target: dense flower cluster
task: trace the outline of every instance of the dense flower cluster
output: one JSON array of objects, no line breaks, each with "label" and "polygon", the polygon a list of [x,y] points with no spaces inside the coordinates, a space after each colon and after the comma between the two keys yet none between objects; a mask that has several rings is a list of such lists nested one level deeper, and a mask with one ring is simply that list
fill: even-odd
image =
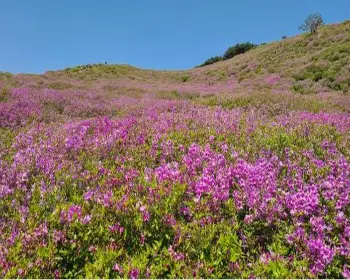
[{"label": "dense flower cluster", "polygon": [[[158,99],[151,95],[135,98],[121,96],[107,100],[92,92],[20,89],[13,89],[10,99],[0,104],[0,125],[7,138],[1,146],[0,165],[0,277],[78,278],[117,277],[140,278],[195,277],[227,278],[248,277],[349,277],[350,247],[350,173],[349,150],[350,114],[333,112],[324,113],[292,112],[271,118],[259,111],[247,111],[240,108],[227,110],[218,106],[208,107],[190,101]],[[273,77],[269,82],[274,84],[277,78]]]}]

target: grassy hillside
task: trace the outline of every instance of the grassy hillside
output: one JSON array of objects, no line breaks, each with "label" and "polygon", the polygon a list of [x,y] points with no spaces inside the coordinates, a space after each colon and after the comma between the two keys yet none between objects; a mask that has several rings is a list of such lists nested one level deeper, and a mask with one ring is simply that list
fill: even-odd
[{"label": "grassy hillside", "polygon": [[350,49],[350,21],[339,24],[329,25],[322,28],[316,36],[309,34],[305,34],[291,38],[261,46],[231,60],[222,62],[209,66],[204,69],[196,69],[190,73],[198,80],[204,81],[209,79],[213,84],[222,81],[227,81],[231,79],[243,86],[251,85],[255,89],[259,89],[267,84],[272,85],[277,88],[285,86],[286,88],[302,94],[318,93],[324,91],[338,91],[344,93],[349,93],[349,89],[350,73],[349,69]]},{"label": "grassy hillside", "polygon": [[[201,89],[192,89],[183,85],[199,85],[211,87],[213,92],[222,91],[233,93],[243,90],[257,90],[269,87],[280,89],[288,89],[303,94],[308,94],[333,91],[349,94],[350,68],[350,20],[342,23],[329,25],[322,27],[317,35],[305,34],[260,46],[242,55],[237,56],[232,59],[204,67],[183,71],[160,71],[139,69],[128,65],[109,65],[99,64],[79,66],[58,71],[49,71],[40,76],[28,75],[11,78],[20,84],[32,82],[34,86],[47,85],[59,88],[59,82],[63,87],[89,86],[94,87],[107,81],[111,83],[124,82],[135,82],[136,86],[142,87],[143,83],[149,83],[159,86],[166,84],[174,87],[181,86],[186,90],[201,91]],[[9,80],[9,73],[1,73],[0,80]],[[218,84],[222,87],[214,87]],[[227,86],[227,84],[236,86]]]},{"label": "grassy hillside", "polygon": [[350,102],[348,97],[350,89],[350,20],[342,23],[323,26],[316,35],[304,34],[260,46],[246,53],[225,61],[219,62],[205,67],[179,71],[166,71],[146,70],[126,65],[112,65],[98,64],[78,66],[57,71],[49,71],[42,75],[29,75],[23,74],[14,76],[9,73],[0,73],[0,83],[8,87],[19,86],[29,86],[33,88],[49,88],[57,90],[93,90],[106,93],[110,96],[124,94],[131,96],[141,96],[146,93],[156,94],[159,98],[172,99],[195,99],[202,104],[221,105],[232,108],[237,106],[254,107],[266,104],[278,104],[273,106],[278,107],[273,114],[278,114],[283,108],[316,111],[323,109],[335,108],[342,111],[350,111]]}]

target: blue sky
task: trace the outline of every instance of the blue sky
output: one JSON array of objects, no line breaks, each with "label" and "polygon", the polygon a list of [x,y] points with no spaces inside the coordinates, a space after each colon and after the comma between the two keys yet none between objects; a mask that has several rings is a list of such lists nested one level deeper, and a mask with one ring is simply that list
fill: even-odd
[{"label": "blue sky", "polygon": [[298,26],[308,14],[318,12],[322,14],[326,23],[340,22],[350,18],[350,0],[295,0],[291,1],[271,0],[130,0],[0,0],[0,28],[1,32],[0,57],[0,71],[8,71],[14,73],[38,73],[83,64],[103,62],[134,65],[141,68],[160,69],[187,69],[199,64],[211,56],[220,55],[230,46],[239,42],[249,41],[257,43],[279,40],[283,35],[291,36],[299,33]]}]

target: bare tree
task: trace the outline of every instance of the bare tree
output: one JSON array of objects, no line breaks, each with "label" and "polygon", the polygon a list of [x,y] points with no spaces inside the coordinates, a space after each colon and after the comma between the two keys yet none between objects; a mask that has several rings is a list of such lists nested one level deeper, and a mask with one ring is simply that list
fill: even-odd
[{"label": "bare tree", "polygon": [[305,19],[303,23],[299,28],[299,30],[306,31],[308,32],[309,30],[312,34],[316,34],[317,30],[320,26],[324,25],[324,22],[322,17],[319,13],[315,13],[310,15]]}]

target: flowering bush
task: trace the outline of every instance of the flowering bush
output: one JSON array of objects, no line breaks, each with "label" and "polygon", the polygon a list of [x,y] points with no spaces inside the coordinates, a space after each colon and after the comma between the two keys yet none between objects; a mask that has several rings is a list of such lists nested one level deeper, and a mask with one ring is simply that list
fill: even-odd
[{"label": "flowering bush", "polygon": [[[319,36],[299,36],[277,43],[261,45],[256,50],[212,66],[182,71],[164,71],[142,70],[130,66],[93,64],[37,75],[0,73],[0,277],[5,278],[350,278],[350,144],[349,59],[349,22],[319,28]],[[235,45],[234,55],[241,52]]]},{"label": "flowering bush", "polygon": [[109,99],[100,92],[19,88],[12,90],[7,99],[0,103],[1,148],[0,155],[0,276],[7,278],[101,278],[227,278],[270,277],[276,278],[349,277],[350,245],[350,184],[349,145],[350,117],[348,113],[331,111],[315,113],[295,111],[273,117],[257,107],[243,110],[238,104],[231,109],[202,105],[196,100],[166,100],[148,94],[140,98],[122,97]]}]

